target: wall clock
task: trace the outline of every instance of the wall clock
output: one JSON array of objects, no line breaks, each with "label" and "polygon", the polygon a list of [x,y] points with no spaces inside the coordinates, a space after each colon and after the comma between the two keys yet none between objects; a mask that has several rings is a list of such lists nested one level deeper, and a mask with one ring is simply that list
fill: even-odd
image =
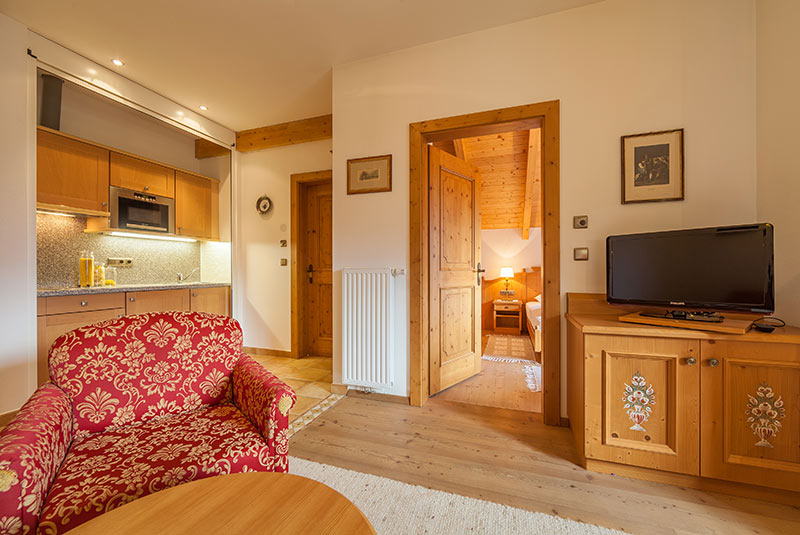
[{"label": "wall clock", "polygon": [[256,208],[259,214],[264,215],[268,213],[272,208],[273,204],[271,200],[268,196],[264,195],[259,197],[256,204]]}]

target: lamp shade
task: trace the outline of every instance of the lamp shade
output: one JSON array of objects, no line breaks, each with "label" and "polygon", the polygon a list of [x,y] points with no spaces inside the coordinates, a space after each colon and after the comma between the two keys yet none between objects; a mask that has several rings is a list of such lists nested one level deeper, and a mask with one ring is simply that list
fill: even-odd
[{"label": "lamp shade", "polygon": [[500,273],[500,277],[507,278],[513,278],[514,276],[514,272],[512,267],[501,267]]}]

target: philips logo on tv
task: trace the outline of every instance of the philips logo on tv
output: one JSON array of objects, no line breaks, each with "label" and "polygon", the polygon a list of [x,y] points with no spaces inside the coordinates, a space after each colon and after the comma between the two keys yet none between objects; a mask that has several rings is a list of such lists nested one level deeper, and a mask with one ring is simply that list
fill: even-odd
[{"label": "philips logo on tv", "polygon": [[672,305],[681,306],[685,305],[685,302],[674,301],[670,301],[671,306]]}]

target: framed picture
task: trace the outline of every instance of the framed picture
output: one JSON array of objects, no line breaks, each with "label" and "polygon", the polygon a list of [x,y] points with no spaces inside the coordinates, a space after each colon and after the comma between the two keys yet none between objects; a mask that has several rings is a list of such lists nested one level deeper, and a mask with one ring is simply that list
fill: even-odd
[{"label": "framed picture", "polygon": [[621,139],[622,161],[622,203],[675,201],[684,199],[684,176],[683,129],[672,130],[624,136]]},{"label": "framed picture", "polygon": [[347,191],[348,195],[352,194],[356,194],[380,192],[386,192],[391,191],[392,187],[391,177],[392,163],[392,155],[378,156],[354,159],[348,160],[348,168]]}]

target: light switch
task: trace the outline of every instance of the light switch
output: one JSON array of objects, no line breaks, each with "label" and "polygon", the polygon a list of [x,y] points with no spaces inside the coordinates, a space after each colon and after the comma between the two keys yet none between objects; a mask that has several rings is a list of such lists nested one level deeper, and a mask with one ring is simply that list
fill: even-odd
[{"label": "light switch", "polygon": [[589,247],[577,247],[573,249],[574,255],[573,257],[575,261],[588,261],[589,257]]},{"label": "light switch", "polygon": [[281,240],[280,241],[280,247],[287,247],[287,240],[283,239]]}]

